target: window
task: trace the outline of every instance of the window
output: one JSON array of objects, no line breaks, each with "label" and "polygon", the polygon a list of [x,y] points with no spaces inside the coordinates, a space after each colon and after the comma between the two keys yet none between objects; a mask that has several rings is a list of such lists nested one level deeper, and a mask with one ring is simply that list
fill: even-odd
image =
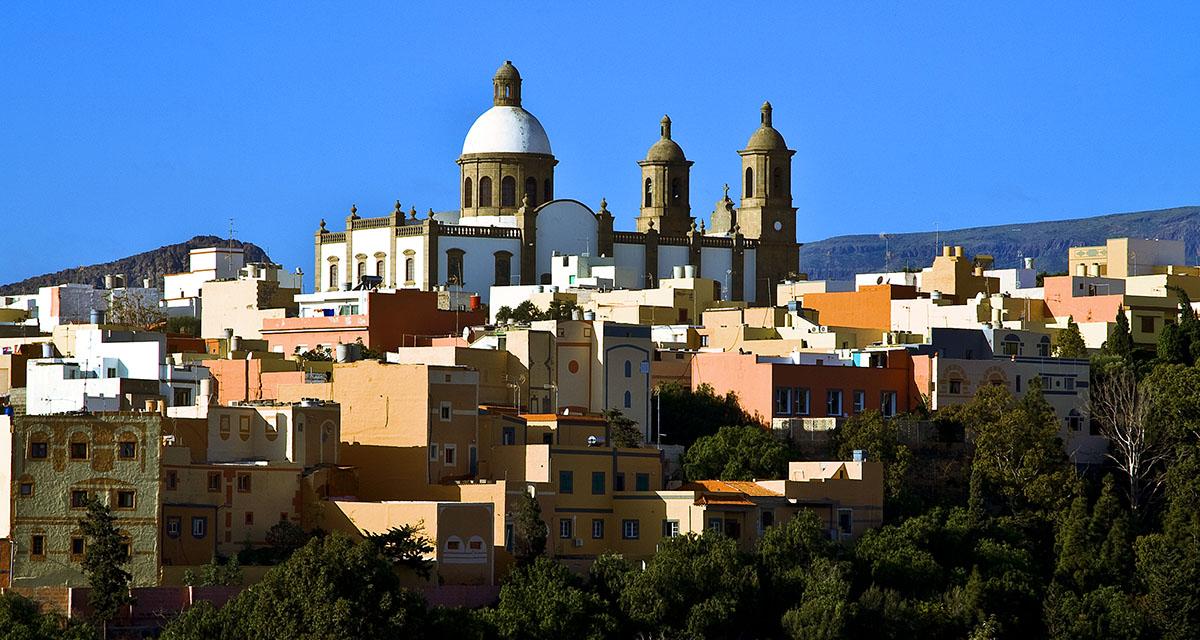
[{"label": "window", "polygon": [[516,206],[516,185],[515,178],[511,176],[504,176],[501,181],[501,207],[512,207]]},{"label": "window", "polygon": [[168,516],[166,523],[166,535],[171,538],[177,538],[180,536],[181,528],[181,518],[178,516]]},{"label": "window", "polygon": [[381,278],[385,277],[385,265],[384,260],[381,259],[376,261],[375,268],[375,274]]},{"label": "window", "polygon": [[511,284],[511,261],[512,253],[505,251],[499,251],[495,253],[494,272],[494,280],[495,286],[507,286]]},{"label": "window", "polygon": [[592,520],[592,539],[604,539],[604,519],[597,518]]},{"label": "window", "polygon": [[953,379],[948,382],[948,393],[953,394],[962,394],[962,381]]},{"label": "window", "polygon": [[852,533],[852,509],[844,508],[838,510],[837,516],[838,518],[838,529],[841,534],[848,535]]},{"label": "window", "polygon": [[32,459],[46,459],[48,456],[48,443],[44,441],[35,441],[30,443],[29,456]]},{"label": "window", "polygon": [[361,283],[363,278],[366,274],[366,261],[360,261],[357,263],[356,276],[356,283]]},{"label": "window", "polygon": [[1050,354],[1050,338],[1047,336],[1043,336],[1039,342],[1037,346],[1038,356],[1043,357],[1048,357]]},{"label": "window", "polygon": [[622,471],[614,474],[614,491],[625,491],[626,484],[625,481],[625,475]]},{"label": "window", "polygon": [[251,434],[251,425],[250,416],[246,415],[239,416],[239,436],[243,441],[247,441]]},{"label": "window", "polygon": [[795,401],[795,415],[806,416],[810,414],[810,390],[807,388],[796,388],[794,393]]},{"label": "window", "polygon": [[559,529],[560,527],[559,536],[563,539],[569,539],[573,537],[573,521],[569,518],[561,518],[559,521]]},{"label": "window", "polygon": [[479,207],[492,207],[492,181],[490,177],[485,176],[480,179],[479,184]]},{"label": "window", "polygon": [[777,387],[775,391],[775,411],[776,415],[787,415],[791,414],[792,410],[791,406],[792,402],[792,389],[787,387]]},{"label": "window", "polygon": [[339,274],[338,269],[338,265],[336,263],[329,265],[329,277],[328,288],[333,289],[337,289],[339,284],[338,280]]},{"label": "window", "polygon": [[86,548],[85,538],[76,536],[71,538],[70,545],[70,554],[75,559],[79,559],[85,554]]},{"label": "window", "polygon": [[780,167],[775,167],[772,173],[771,192],[776,196],[781,195],[782,187],[782,171]]},{"label": "window", "polygon": [[1151,316],[1145,316],[1140,318],[1141,333],[1153,333],[1155,330],[1155,318]]},{"label": "window", "polygon": [[622,521],[622,535],[623,539],[639,539],[640,535],[640,521],[636,519],[627,519]]},{"label": "window", "polygon": [[553,199],[552,178],[546,178],[543,183],[543,202],[548,202]]},{"label": "window", "polygon": [[221,415],[219,421],[219,435],[222,440],[227,440],[229,437],[231,432],[230,421],[230,416],[226,415]]},{"label": "window", "polygon": [[132,558],[132,543],[127,538],[120,543],[121,554],[121,558],[127,560]]},{"label": "window", "polygon": [[219,492],[221,489],[222,480],[220,472],[210,472],[208,475],[208,492]]},{"label": "window", "polygon": [[644,184],[644,207],[652,207],[652,182],[651,178],[646,178]]},{"label": "window", "polygon": [[205,537],[207,532],[207,524],[208,522],[207,517],[193,517],[191,523],[192,535],[194,538],[201,539]]},{"label": "window", "polygon": [[19,496],[24,497],[28,497],[33,495],[33,490],[34,486],[32,482],[27,481],[19,483]]},{"label": "window", "polygon": [[483,540],[478,536],[472,536],[468,541],[468,548],[473,551],[483,551]]},{"label": "window", "polygon": [[1021,355],[1021,344],[1019,338],[1014,335],[1010,334],[1004,338],[1002,345],[1002,350],[1004,355],[1009,356],[1016,356]]},{"label": "window", "polygon": [[827,403],[826,416],[838,416],[842,415],[842,390],[827,390]]},{"label": "window", "polygon": [[723,520],[719,517],[709,518],[708,525],[707,529],[717,534],[723,533]]},{"label": "window", "polygon": [[45,536],[40,534],[31,535],[30,544],[30,555],[36,557],[45,557]]},{"label": "window", "polygon": [[602,471],[595,472],[592,472],[592,495],[604,495],[606,490],[606,474]]},{"label": "window", "polygon": [[447,283],[461,286],[464,282],[464,251],[460,249],[450,249],[446,251],[447,261]]},{"label": "window", "polygon": [[632,408],[632,396],[630,391],[625,391],[623,399],[624,403],[624,408]]},{"label": "window", "polygon": [[650,491],[650,473],[637,473],[635,476],[635,491]]},{"label": "window", "polygon": [[240,493],[247,493],[251,492],[251,475],[247,473],[239,473],[236,480],[237,486],[237,491]]},{"label": "window", "polygon": [[753,169],[748,167],[745,172],[744,198],[754,198],[754,188]]},{"label": "window", "polygon": [[251,527],[254,523],[254,513],[249,511],[244,513],[244,524]]},{"label": "window", "polygon": [[463,193],[463,204],[464,208],[468,208],[472,207],[472,181],[470,177],[468,177],[464,180]]},{"label": "window", "polygon": [[448,466],[456,466],[457,461],[456,456],[456,446],[448,443],[444,448],[444,464]]},{"label": "window", "polygon": [[767,510],[761,511],[760,520],[760,533],[774,524],[774,515],[773,511]]},{"label": "window", "polygon": [[71,460],[86,460],[88,456],[88,442],[71,442],[69,448]]},{"label": "window", "polygon": [[559,493],[569,494],[573,493],[573,471],[561,470],[559,473]]},{"label": "window", "polygon": [[452,404],[447,401],[441,401],[439,408],[439,419],[443,422],[447,422],[451,420],[452,414]]},{"label": "window", "polygon": [[1076,432],[1081,430],[1083,425],[1083,419],[1077,410],[1072,409],[1066,418],[1067,428],[1072,432]]},{"label": "window", "polygon": [[866,408],[866,394],[864,390],[853,390],[853,407],[855,413],[862,413]]},{"label": "window", "polygon": [[631,361],[627,360],[624,363],[624,378],[632,378],[632,365]]},{"label": "window", "polygon": [[415,258],[410,256],[405,258],[405,282],[410,283],[415,281]]},{"label": "window", "polygon": [[527,177],[525,181],[525,187],[524,194],[528,201],[528,207],[537,207],[537,191],[535,178],[531,177]]},{"label": "window", "polygon": [[137,442],[133,441],[123,441],[118,444],[118,458],[128,460],[134,459],[136,455]]},{"label": "window", "polygon": [[135,492],[132,490],[121,490],[117,492],[117,509],[134,509],[135,505]]},{"label": "window", "polygon": [[679,520],[664,520],[662,524],[663,524],[662,536],[668,538],[679,536]]},{"label": "window", "polygon": [[514,427],[503,427],[502,432],[502,445],[511,445],[515,444],[515,434],[516,432]]},{"label": "window", "polygon": [[896,409],[897,393],[894,391],[881,391],[881,403],[880,410],[883,416],[888,417],[896,416]]},{"label": "window", "polygon": [[74,509],[79,509],[86,508],[88,500],[88,492],[84,490],[72,490],[70,496],[70,506]]}]

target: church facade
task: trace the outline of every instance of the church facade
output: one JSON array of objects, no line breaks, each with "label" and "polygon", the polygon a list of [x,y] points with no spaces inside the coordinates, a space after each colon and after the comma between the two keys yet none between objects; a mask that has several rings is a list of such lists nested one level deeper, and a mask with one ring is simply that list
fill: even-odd
[{"label": "church facade", "polygon": [[698,276],[717,281],[721,298],[771,304],[774,286],[796,272],[800,245],[796,241],[796,214],[791,195],[791,156],[782,135],[773,128],[771,104],[762,105],[760,125],[742,151],[742,190],[740,206],[735,207],[726,188],[707,225],[691,214],[689,173],[692,163],[671,136],[671,119],[663,117],[659,137],[641,162],[641,205],[634,232],[613,230],[613,216],[602,199],[598,212],[576,200],[555,197],[554,167],[558,164],[543,126],[521,103],[522,80],[516,68],[507,60],[493,77],[493,107],[480,116],[469,129],[458,161],[460,194],[459,209],[418,215],[414,207],[405,214],[399,201],[388,217],[360,217],[353,206],[341,232],[327,230],[324,219],[315,235],[315,291],[352,289],[369,276],[382,287],[433,290],[444,285],[479,294],[486,303],[491,286],[549,284],[552,260],[560,256],[586,254],[611,259],[621,274],[618,285],[630,288],[654,287],[660,278],[671,278],[673,267],[691,265]]}]

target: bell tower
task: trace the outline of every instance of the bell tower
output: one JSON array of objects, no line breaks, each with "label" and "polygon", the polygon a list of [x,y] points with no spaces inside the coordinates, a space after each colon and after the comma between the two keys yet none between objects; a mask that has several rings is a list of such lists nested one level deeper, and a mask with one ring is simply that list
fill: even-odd
[{"label": "bell tower", "polygon": [[665,235],[682,235],[688,232],[693,222],[690,212],[689,187],[691,161],[687,160],[682,149],[672,138],[670,117],[664,115],[660,123],[660,139],[650,147],[644,160],[637,162],[641,169],[641,207],[636,222],[638,231],[647,232],[652,221],[656,230]]},{"label": "bell tower", "polygon": [[791,180],[791,159],[795,152],[788,149],[783,137],[773,126],[771,104],[765,101],[761,108],[760,125],[750,138],[745,148],[738,152],[742,160],[741,166],[742,194],[740,207],[737,213],[737,222],[746,238],[760,240],[755,257],[757,282],[755,288],[759,305],[773,303],[775,299],[774,287],[799,269],[799,245],[796,241],[796,209],[792,205]]}]

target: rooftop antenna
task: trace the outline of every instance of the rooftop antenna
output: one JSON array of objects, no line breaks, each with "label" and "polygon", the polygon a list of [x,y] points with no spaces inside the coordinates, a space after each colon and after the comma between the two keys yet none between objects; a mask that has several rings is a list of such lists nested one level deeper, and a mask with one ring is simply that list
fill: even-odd
[{"label": "rooftop antenna", "polygon": [[232,217],[229,218],[229,227],[226,257],[227,267],[227,272],[231,270],[232,254],[233,245],[234,241],[235,227],[234,223],[235,219]]}]

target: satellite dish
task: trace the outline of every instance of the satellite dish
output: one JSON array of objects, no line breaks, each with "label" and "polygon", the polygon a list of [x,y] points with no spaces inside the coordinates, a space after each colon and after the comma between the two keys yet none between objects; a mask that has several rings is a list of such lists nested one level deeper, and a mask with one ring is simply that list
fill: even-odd
[{"label": "satellite dish", "polygon": [[598,438],[594,435],[592,435],[587,438],[587,442],[589,446],[596,446],[598,443]]},{"label": "satellite dish", "polygon": [[882,284],[884,280],[884,278],[881,274],[881,276],[877,277],[877,281],[876,284]]}]

